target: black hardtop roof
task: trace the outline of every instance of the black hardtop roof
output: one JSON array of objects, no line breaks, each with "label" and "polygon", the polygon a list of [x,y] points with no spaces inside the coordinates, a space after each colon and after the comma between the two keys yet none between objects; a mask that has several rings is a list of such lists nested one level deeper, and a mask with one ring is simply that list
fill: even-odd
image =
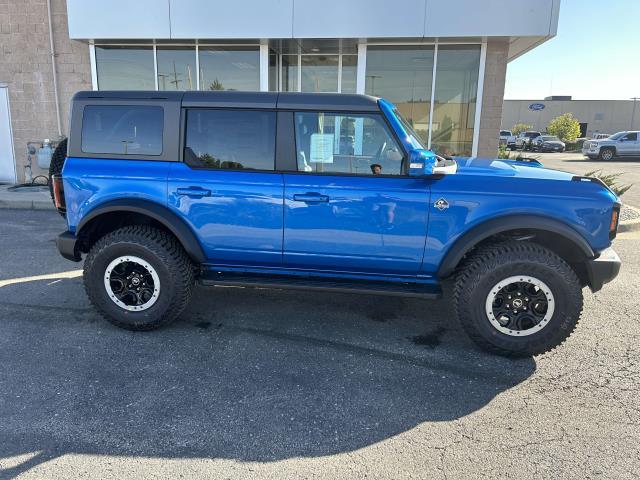
[{"label": "black hardtop roof", "polygon": [[101,99],[108,100],[124,100],[128,101],[143,100],[156,100],[181,102],[183,107],[222,107],[284,109],[291,110],[314,110],[318,109],[340,111],[354,110],[359,111],[379,111],[378,98],[366,95],[330,93],[262,92],[218,91],[79,91],[74,96],[74,100],[88,101]]}]

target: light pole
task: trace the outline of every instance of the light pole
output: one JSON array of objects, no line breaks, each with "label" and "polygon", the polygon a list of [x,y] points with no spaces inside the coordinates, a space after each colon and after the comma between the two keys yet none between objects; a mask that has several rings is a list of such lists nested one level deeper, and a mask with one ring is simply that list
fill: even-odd
[{"label": "light pole", "polygon": [[630,130],[633,130],[633,126],[635,121],[635,116],[637,100],[640,100],[640,97],[633,97],[630,99],[634,101],[633,106],[631,119]]}]

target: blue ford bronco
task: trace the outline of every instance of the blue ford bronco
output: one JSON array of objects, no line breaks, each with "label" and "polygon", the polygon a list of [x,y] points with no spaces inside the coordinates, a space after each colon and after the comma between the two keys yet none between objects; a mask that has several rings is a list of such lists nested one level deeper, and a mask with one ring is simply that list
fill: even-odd
[{"label": "blue ford bronco", "polygon": [[194,284],[272,287],[405,296],[435,299],[446,293],[468,335],[482,348],[502,355],[533,355],[548,351],[563,342],[577,325],[583,306],[582,289],[587,286],[595,292],[617,275],[621,262],[610,246],[617,232],[620,202],[601,181],[543,168],[541,163],[471,158],[443,158],[432,153],[390,102],[363,95],[229,92],[100,92],[80,92],[73,98],[69,139],[58,148],[52,164],[54,202],[69,226],[56,242],[63,257],[84,263],[84,285],[91,303],[114,325],[133,330],[152,330],[175,320],[188,303]]}]

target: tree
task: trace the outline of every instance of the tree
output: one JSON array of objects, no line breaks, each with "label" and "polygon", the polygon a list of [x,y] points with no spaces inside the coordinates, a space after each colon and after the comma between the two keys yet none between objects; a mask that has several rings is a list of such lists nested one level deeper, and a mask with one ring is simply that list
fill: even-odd
[{"label": "tree", "polygon": [[219,91],[225,90],[224,86],[223,85],[218,79],[219,78],[215,78],[213,82],[210,85],[208,90]]},{"label": "tree", "polygon": [[534,126],[522,123],[519,123],[514,125],[511,129],[512,135],[516,136],[525,131],[531,130]]},{"label": "tree", "polygon": [[547,132],[560,138],[563,142],[574,143],[581,133],[580,124],[577,119],[574,118],[572,113],[565,113],[553,119],[549,124],[547,128]]}]

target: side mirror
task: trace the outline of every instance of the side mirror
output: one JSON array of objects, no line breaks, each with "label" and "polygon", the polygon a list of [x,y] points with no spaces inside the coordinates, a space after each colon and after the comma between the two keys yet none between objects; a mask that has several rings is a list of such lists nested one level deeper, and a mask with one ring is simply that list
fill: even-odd
[{"label": "side mirror", "polygon": [[414,149],[409,154],[409,176],[417,176],[415,177],[429,176],[434,174],[438,161],[437,157],[432,151],[420,149]]}]

